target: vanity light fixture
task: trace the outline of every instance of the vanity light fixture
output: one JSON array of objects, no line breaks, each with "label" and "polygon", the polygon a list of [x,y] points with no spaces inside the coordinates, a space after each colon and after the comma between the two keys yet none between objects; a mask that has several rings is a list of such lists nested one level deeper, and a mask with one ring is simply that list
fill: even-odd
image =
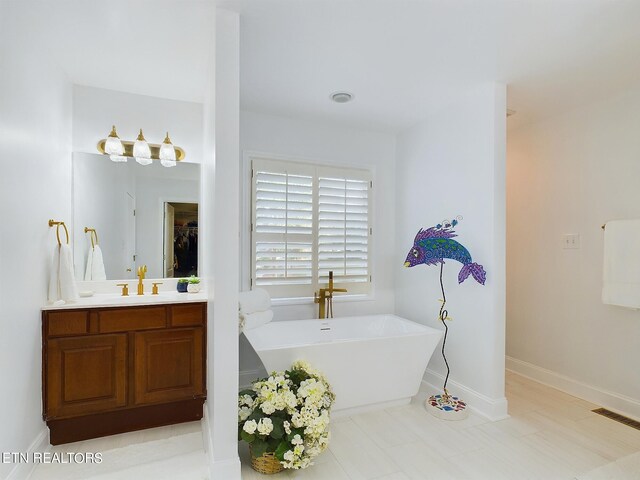
[{"label": "vanity light fixture", "polygon": [[148,165],[152,163],[150,147],[143,135],[142,129],[141,128],[136,141],[133,147],[133,155],[138,163],[142,165]]},{"label": "vanity light fixture", "polygon": [[105,142],[105,153],[109,155],[122,156],[124,152],[124,147],[120,139],[117,134],[115,125],[113,125],[112,129],[107,138]]},{"label": "vanity light fixture", "polygon": [[161,163],[164,167],[172,167],[176,166],[176,152],[174,147],[167,132],[166,136],[160,148],[159,152],[159,156]]},{"label": "vanity light fixture", "polygon": [[142,165],[147,165],[151,164],[153,160],[160,160],[163,167],[172,167],[185,158],[185,151],[181,148],[172,144],[168,132],[162,144],[148,144],[141,129],[135,142],[119,139],[114,125],[108,137],[99,141],[97,146],[98,151],[103,154],[108,155],[111,160],[115,162],[127,162],[128,158],[133,157]]}]

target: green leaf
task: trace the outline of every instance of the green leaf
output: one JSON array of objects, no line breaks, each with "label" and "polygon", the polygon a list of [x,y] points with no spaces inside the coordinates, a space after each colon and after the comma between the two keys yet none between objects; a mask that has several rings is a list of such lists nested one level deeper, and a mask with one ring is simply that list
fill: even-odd
[{"label": "green leaf", "polygon": [[253,420],[257,422],[264,416],[264,413],[258,408],[256,408],[247,419],[248,420]]},{"label": "green leaf", "polygon": [[292,450],[290,445],[287,441],[283,440],[282,440],[275,451],[275,455],[278,460],[283,461],[284,461],[284,455],[288,450]]},{"label": "green leaf", "polygon": [[241,439],[250,444],[255,441],[256,437],[254,434],[250,434],[245,431],[246,430],[242,430],[240,433]]},{"label": "green leaf", "polygon": [[298,428],[296,429],[292,429],[291,433],[287,435],[287,439],[290,443],[292,441],[295,436],[296,435],[300,435],[301,438],[304,439],[304,428]]},{"label": "green leaf", "polygon": [[252,447],[253,455],[257,458],[261,457],[267,450],[268,449],[268,445],[266,441],[259,438],[256,438],[252,445]]},{"label": "green leaf", "polygon": [[273,430],[270,434],[271,437],[275,439],[279,439],[283,437],[284,433],[284,429],[283,424],[284,420],[282,418],[276,417],[272,417]]},{"label": "green leaf", "polygon": [[267,443],[268,445],[267,452],[275,452],[281,440],[272,438],[267,438]]},{"label": "green leaf", "polygon": [[253,399],[256,395],[254,391],[249,389],[246,389],[239,392],[239,396],[250,395]]}]

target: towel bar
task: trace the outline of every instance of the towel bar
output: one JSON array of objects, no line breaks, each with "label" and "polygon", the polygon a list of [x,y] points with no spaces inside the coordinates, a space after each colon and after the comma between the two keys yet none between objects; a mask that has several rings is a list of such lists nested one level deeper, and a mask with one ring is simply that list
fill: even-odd
[{"label": "towel bar", "polygon": [[60,226],[63,226],[66,236],[66,244],[69,244],[69,233],[67,227],[63,221],[56,221],[52,219],[51,218],[48,222],[49,227],[53,227],[55,224],[56,228],[56,234],[57,240],[59,245],[62,245],[60,238],[59,231]]},{"label": "towel bar", "polygon": [[95,248],[95,245],[98,245],[98,238],[96,229],[87,227],[85,227],[84,230],[85,233],[91,233],[91,240],[92,248]]}]

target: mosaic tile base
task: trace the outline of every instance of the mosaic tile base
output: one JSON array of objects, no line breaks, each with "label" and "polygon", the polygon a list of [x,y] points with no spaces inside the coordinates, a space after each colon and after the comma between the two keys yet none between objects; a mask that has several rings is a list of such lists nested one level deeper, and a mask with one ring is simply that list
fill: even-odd
[{"label": "mosaic tile base", "polygon": [[445,420],[462,420],[468,417],[468,414],[466,402],[462,401],[459,397],[449,395],[449,396],[439,394],[428,397],[425,402],[425,409],[435,416]]}]

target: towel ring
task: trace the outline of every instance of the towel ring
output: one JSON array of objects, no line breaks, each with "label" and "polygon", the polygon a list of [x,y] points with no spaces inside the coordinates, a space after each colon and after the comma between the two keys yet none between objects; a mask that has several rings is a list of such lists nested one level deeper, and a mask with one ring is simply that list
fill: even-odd
[{"label": "towel ring", "polygon": [[85,227],[84,230],[85,233],[90,233],[91,235],[90,239],[91,239],[92,248],[96,248],[94,247],[99,243],[98,239],[97,232],[94,228]]},{"label": "towel ring", "polygon": [[67,227],[64,222],[60,221],[56,221],[51,219],[48,222],[49,227],[53,227],[55,224],[56,228],[56,234],[57,240],[59,245],[62,245],[60,238],[59,230],[60,226],[63,226],[66,236],[66,243],[68,246],[69,242],[69,233]]}]

